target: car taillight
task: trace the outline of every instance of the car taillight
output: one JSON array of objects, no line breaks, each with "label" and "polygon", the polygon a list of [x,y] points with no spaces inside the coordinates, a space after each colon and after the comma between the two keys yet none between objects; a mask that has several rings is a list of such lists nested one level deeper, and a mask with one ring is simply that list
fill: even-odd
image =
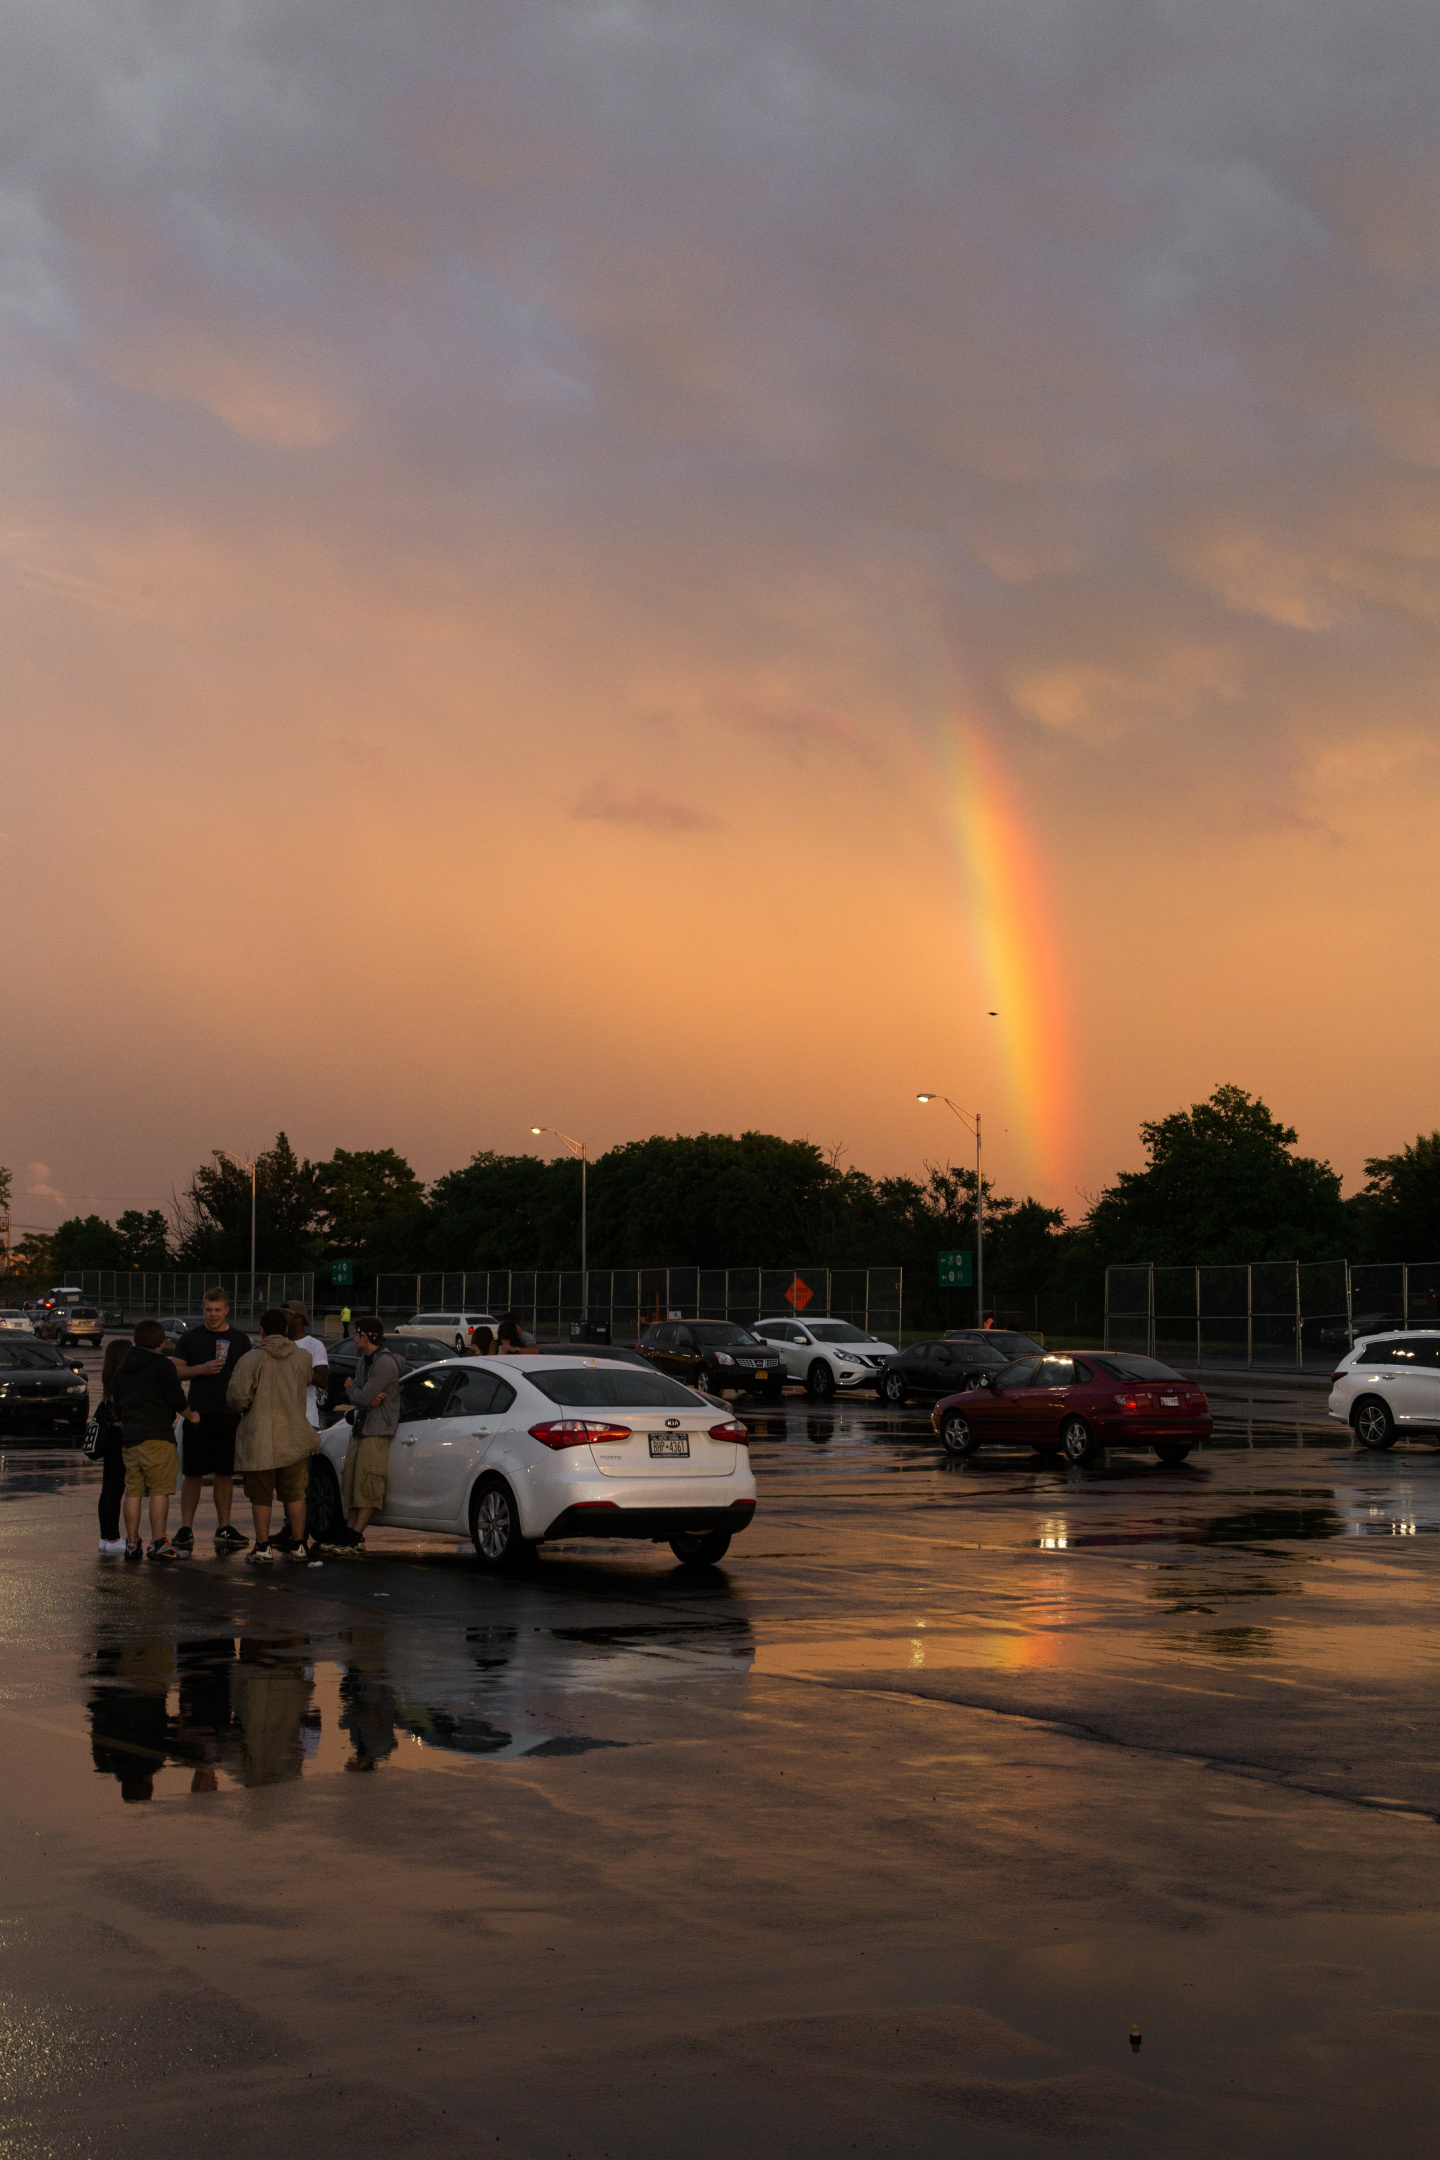
[{"label": "car taillight", "polygon": [[1140,1399],[1132,1393],[1114,1395],[1113,1399],[1115,1406],[1124,1411],[1137,1411],[1140,1407]]},{"label": "car taillight", "polygon": [[529,1428],[530,1435],[551,1449],[558,1450],[597,1443],[622,1441],[629,1438],[631,1429],[621,1425],[575,1419],[562,1419],[542,1422]]},{"label": "car taillight", "polygon": [[1333,1386],[1343,1377],[1341,1369],[1337,1369],[1330,1374],[1330,1381]]},{"label": "car taillight", "polygon": [[739,1420],[730,1420],[709,1428],[709,1437],[713,1440],[741,1445],[748,1445],[748,1429]]}]

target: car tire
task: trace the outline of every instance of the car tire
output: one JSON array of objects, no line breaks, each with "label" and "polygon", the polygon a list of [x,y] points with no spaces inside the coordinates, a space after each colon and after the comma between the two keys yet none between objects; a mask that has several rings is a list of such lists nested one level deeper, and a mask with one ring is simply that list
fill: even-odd
[{"label": "car tire", "polygon": [[718,1396],[726,1385],[734,1386],[734,1381],[727,1382],[716,1369],[704,1367],[695,1383],[702,1392]]},{"label": "car tire", "polygon": [[461,1334],[457,1333],[454,1339],[454,1348],[457,1355],[463,1354],[466,1347],[465,1339]]},{"label": "car tire", "polygon": [[678,1562],[684,1567],[703,1567],[715,1565],[724,1559],[731,1542],[731,1532],[723,1531],[681,1533],[669,1540],[670,1548]]},{"label": "car tire", "polygon": [[499,1572],[516,1569],[529,1557],[534,1548],[521,1532],[517,1506],[508,1484],[496,1474],[481,1479],[472,1496],[469,1513],[470,1534],[480,1566],[488,1571]]},{"label": "car tire", "polygon": [[940,1427],[940,1438],[946,1454],[954,1459],[963,1459],[974,1454],[980,1443],[979,1436],[968,1420],[957,1409],[944,1413]]},{"label": "car tire", "polygon": [[823,1401],[831,1399],[837,1390],[834,1372],[828,1362],[817,1359],[809,1367],[806,1378],[806,1392],[815,1399]]},{"label": "car tire", "polygon": [[877,1393],[884,1402],[891,1406],[898,1407],[904,1404],[907,1399],[907,1391],[903,1378],[898,1371],[892,1370],[884,1374],[877,1386]]},{"label": "car tire", "polygon": [[309,1459],[306,1496],[306,1525],[309,1536],[317,1543],[330,1542],[344,1524],[344,1511],[340,1483],[333,1466],[324,1455],[314,1454]]},{"label": "car tire", "polygon": [[1069,1417],[1062,1426],[1060,1440],[1061,1451],[1068,1462],[1074,1465],[1083,1465],[1094,1461],[1101,1452],[1101,1446],[1092,1429],[1082,1417]]},{"label": "car tire", "polygon": [[1163,1464],[1169,1466],[1179,1466],[1186,1461],[1191,1451],[1191,1443],[1172,1442],[1174,1443],[1156,1443],[1154,1450],[1157,1459]]},{"label": "car tire", "polygon": [[1351,1418],[1351,1428],[1358,1443],[1369,1452],[1381,1452],[1393,1446],[1397,1437],[1395,1421],[1386,1404],[1378,1398],[1365,1398],[1354,1407]]}]

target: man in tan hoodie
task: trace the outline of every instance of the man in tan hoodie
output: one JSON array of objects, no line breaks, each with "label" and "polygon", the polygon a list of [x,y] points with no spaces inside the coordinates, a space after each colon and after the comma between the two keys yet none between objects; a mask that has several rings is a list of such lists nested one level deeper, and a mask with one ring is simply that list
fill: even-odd
[{"label": "man in tan hoodie", "polygon": [[300,1562],[306,1559],[306,1498],[309,1456],[320,1439],[306,1417],[307,1391],[311,1383],[312,1359],[288,1335],[288,1315],[275,1309],[261,1316],[261,1342],[237,1361],[229,1382],[226,1396],[231,1410],[242,1413],[236,1441],[236,1465],[254,1514],[255,1540],[246,1564],[268,1564],[282,1555],[269,1539],[272,1508],[277,1492],[285,1508],[292,1539],[285,1555]]}]

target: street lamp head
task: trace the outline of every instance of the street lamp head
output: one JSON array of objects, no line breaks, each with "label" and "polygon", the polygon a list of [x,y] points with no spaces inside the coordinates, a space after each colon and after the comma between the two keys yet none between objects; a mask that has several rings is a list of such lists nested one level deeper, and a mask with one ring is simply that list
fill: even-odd
[{"label": "street lamp head", "polygon": [[545,1128],[537,1126],[532,1126],[530,1129],[532,1134],[539,1135],[545,1131]]},{"label": "street lamp head", "polygon": [[922,1091],[917,1093],[916,1100],[923,1104],[937,1099],[934,1093],[930,1092]]}]

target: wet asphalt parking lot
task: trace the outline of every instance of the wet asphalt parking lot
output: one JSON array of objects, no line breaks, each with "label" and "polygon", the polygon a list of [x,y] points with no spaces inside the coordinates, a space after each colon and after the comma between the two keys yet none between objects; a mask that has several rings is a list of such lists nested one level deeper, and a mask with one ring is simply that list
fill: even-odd
[{"label": "wet asphalt parking lot", "polygon": [[1440,1452],[1421,1444],[1363,1457],[1324,1418],[1324,1394],[1210,1381],[1218,1440],[1177,1471],[1122,1453],[1087,1471],[1001,1455],[941,1462],[923,1411],[787,1402],[751,1416],[761,1509],[721,1570],[691,1578],[660,1548],[554,1547],[512,1581],[482,1579],[454,1541],[383,1532],[365,1561],[257,1572],[210,1556],[206,1499],[196,1558],[166,1570],[96,1560],[95,1471],[72,1449],[7,1438],[0,1461],[0,1837],[0,2154],[337,2153],[564,2156],[1103,2153],[1135,2156],[1430,2154],[1436,2141],[1439,1780],[1434,1679]]}]

